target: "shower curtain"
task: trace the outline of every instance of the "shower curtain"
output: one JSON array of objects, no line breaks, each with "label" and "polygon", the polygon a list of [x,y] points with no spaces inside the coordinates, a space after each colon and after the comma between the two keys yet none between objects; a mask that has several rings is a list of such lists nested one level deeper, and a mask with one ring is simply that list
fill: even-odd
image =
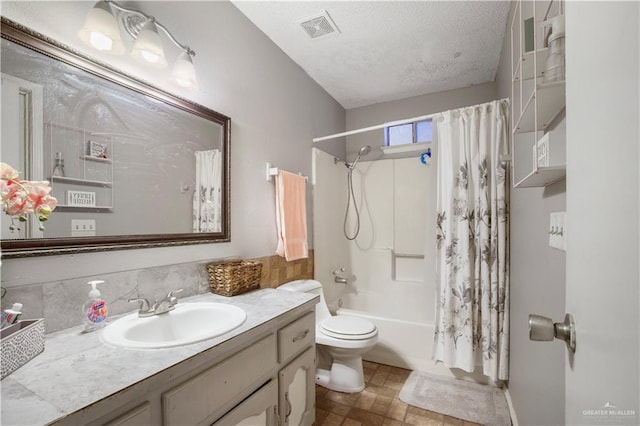
[{"label": "shower curtain", "polygon": [[473,372],[481,356],[482,373],[494,380],[508,379],[509,337],[509,303],[508,196],[507,167],[501,160],[501,155],[508,152],[507,118],[509,102],[502,100],[440,114],[436,117],[438,141],[437,218],[437,275],[438,297],[434,349],[434,360],[443,362],[448,367]]},{"label": "shower curtain", "polygon": [[195,151],[196,167],[196,180],[193,201],[193,232],[221,232],[221,169],[222,165],[221,152],[215,148],[214,150],[200,151]]}]

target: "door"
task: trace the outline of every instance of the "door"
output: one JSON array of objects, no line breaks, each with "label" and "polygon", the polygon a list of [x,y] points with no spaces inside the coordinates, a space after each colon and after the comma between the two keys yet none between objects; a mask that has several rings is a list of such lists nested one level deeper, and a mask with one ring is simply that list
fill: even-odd
[{"label": "door", "polygon": [[567,136],[567,270],[566,311],[575,314],[577,346],[574,356],[569,357],[565,370],[566,396],[565,423],[572,425],[597,424],[640,424],[639,407],[639,200],[639,52],[639,2],[575,2],[567,1],[566,6]]},{"label": "door", "polygon": [[[43,91],[40,85],[8,75],[1,74],[1,97],[0,140],[2,140],[2,150],[0,154],[0,160],[10,165],[21,173],[19,178],[29,180],[43,180]],[[21,230],[13,232],[9,230],[9,217],[3,214],[2,218],[1,235],[2,239],[33,238],[42,237],[43,233],[39,230],[37,221],[30,215],[27,223],[20,226]]]}]

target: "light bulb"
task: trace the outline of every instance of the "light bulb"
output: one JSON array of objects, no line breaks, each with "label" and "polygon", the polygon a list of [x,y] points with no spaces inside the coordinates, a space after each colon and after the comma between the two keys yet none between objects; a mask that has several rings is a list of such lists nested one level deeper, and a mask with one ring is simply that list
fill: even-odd
[{"label": "light bulb", "polygon": [[197,80],[194,67],[190,53],[188,51],[184,51],[179,56],[174,66],[172,73],[173,81],[181,87],[197,90]]},{"label": "light bulb", "polygon": [[147,51],[145,50],[146,51],[141,51],[140,53],[143,59],[150,63],[154,64],[158,62],[160,60],[160,56],[157,55],[152,52]]},{"label": "light bulb", "polygon": [[94,6],[88,13],[83,27],[78,33],[81,40],[89,46],[103,52],[111,54],[124,54],[125,48],[121,39],[118,24],[109,4],[103,0],[97,2]]},{"label": "light bulb", "polygon": [[191,81],[189,80],[178,77],[176,77],[175,80],[178,85],[182,87],[190,87],[191,85]]},{"label": "light bulb", "polygon": [[113,45],[113,40],[105,34],[98,32],[90,32],[90,44],[98,50],[102,51],[106,50],[108,51],[112,49]]},{"label": "light bulb", "polygon": [[138,60],[158,68],[166,67],[167,63],[162,42],[158,33],[158,31],[153,19],[149,19],[144,25],[138,35],[132,49],[131,55]]}]

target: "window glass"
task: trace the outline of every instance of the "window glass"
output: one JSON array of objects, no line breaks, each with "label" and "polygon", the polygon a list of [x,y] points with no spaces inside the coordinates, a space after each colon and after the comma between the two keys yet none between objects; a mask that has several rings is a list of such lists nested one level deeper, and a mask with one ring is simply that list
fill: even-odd
[{"label": "window glass", "polygon": [[413,142],[413,123],[401,124],[403,125],[392,126],[387,128],[387,135],[388,139],[386,145],[391,146],[410,144]]},{"label": "window glass", "polygon": [[432,141],[432,120],[428,120],[424,121],[416,122],[416,142],[419,143],[428,142]]}]

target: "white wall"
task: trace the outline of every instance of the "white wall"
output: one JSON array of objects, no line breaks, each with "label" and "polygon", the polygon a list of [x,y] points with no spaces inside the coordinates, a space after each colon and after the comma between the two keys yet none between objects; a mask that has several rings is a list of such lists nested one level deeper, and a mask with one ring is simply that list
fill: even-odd
[{"label": "white wall", "polygon": [[[354,172],[354,191],[360,207],[361,225],[359,237],[348,243],[351,260],[351,268],[356,276],[355,287],[359,294],[364,293],[370,303],[367,312],[389,318],[433,324],[435,300],[435,203],[429,203],[428,199],[435,199],[436,168],[422,165],[417,157],[401,159],[393,159],[359,162]],[[426,259],[411,258],[412,255],[425,256]]]},{"label": "white wall", "polygon": [[324,295],[329,304],[333,304],[346,289],[344,285],[335,283],[332,272],[342,267],[350,268],[351,263],[349,250],[343,235],[344,211],[347,193],[346,186],[346,167],[341,163],[334,163],[334,156],[314,147],[313,152],[313,202],[314,214],[313,231],[315,235],[314,242],[314,277],[323,284]]},{"label": "white wall", "polygon": [[[564,316],[565,294],[565,253],[548,247],[548,234],[549,212],[564,211],[566,206],[565,182],[561,181],[546,188],[511,189],[510,208],[511,269],[510,274],[510,374],[508,385],[518,422],[523,425],[558,425],[564,423],[564,368],[565,350],[562,342],[531,342],[528,338],[528,314],[534,313],[550,317],[559,322]],[[510,33],[508,25],[504,41],[497,81],[498,98],[511,97],[511,80]],[[513,11],[513,5],[508,22],[510,24]]]},{"label": "white wall", "polygon": [[[169,264],[234,256],[252,257],[274,254],[276,244],[273,183],[265,181],[265,163],[269,161],[284,169],[311,175],[311,138],[345,130],[344,109],[308,76],[230,3],[215,1],[189,2],[160,2],[138,2],[141,10],[154,16],[180,40],[189,44],[198,54],[194,60],[201,89],[196,93],[176,93],[231,117],[231,243],[136,250],[125,250],[98,253],[5,260],[2,265],[2,285],[11,286]],[[127,57],[112,57],[98,54],[82,44],[76,34],[93,2],[1,2],[3,15],[138,77],[146,80],[168,91],[177,90],[167,84],[165,74],[147,69]],[[324,148],[344,158],[344,147],[337,141],[325,143]]]}]

